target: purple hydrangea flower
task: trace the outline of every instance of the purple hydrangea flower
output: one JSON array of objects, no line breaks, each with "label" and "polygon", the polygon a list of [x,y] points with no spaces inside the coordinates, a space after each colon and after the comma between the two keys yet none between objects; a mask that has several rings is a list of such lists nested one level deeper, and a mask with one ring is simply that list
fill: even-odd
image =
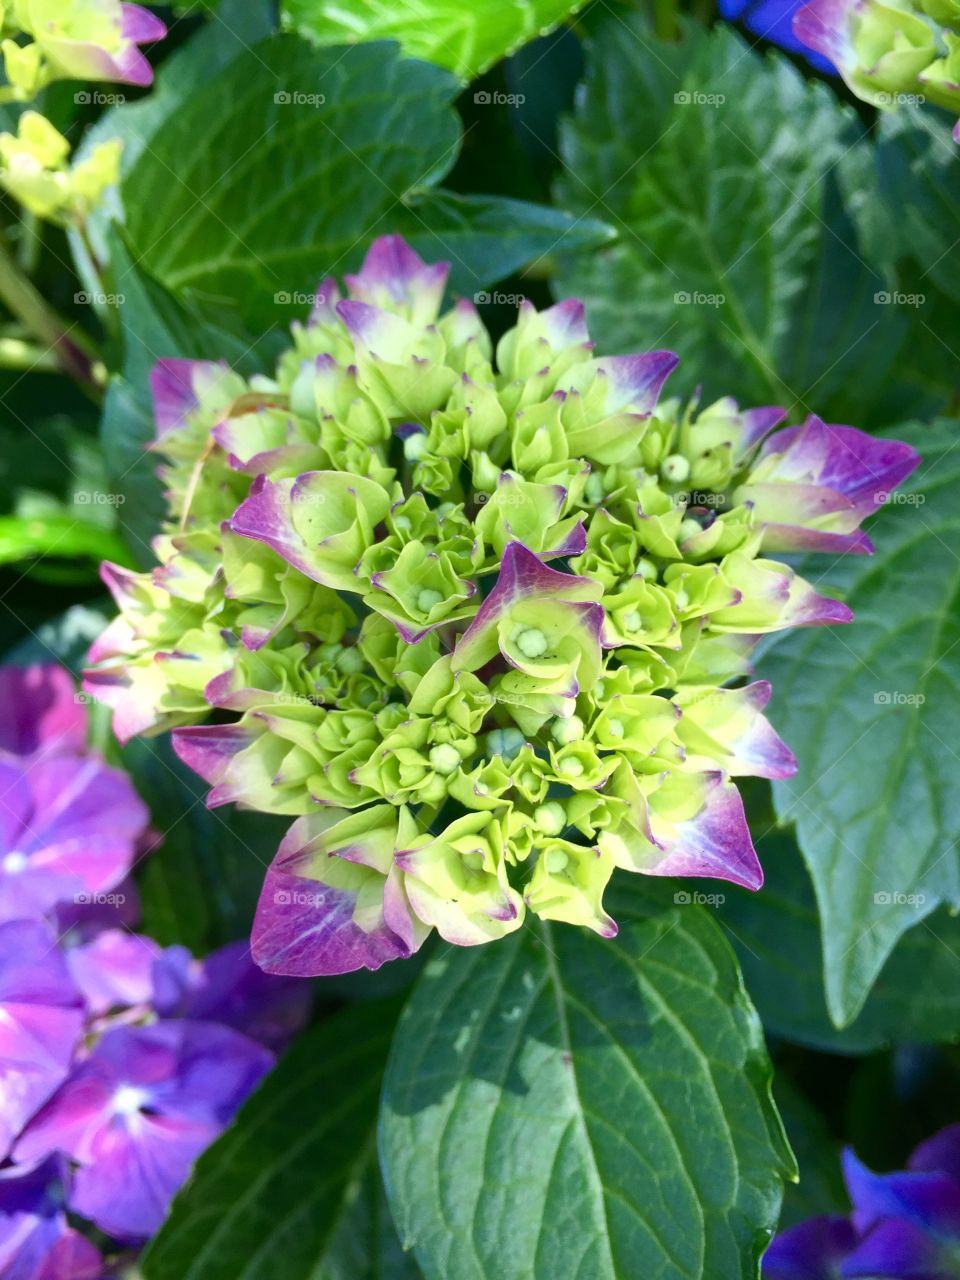
[{"label": "purple hydrangea flower", "polygon": [[850,1218],[820,1217],[796,1225],[775,1238],[763,1260],[763,1280],[955,1280],[960,1273],[960,1124],[948,1127],[919,1146],[910,1157],[907,1170],[884,1174],[873,1173],[848,1149],[843,1154],[843,1172],[853,1208]]},{"label": "purple hydrangea flower", "polygon": [[131,868],[137,844],[146,828],[150,815],[126,776],[91,755],[61,754],[45,756],[41,753],[29,760],[0,759],[0,892],[0,920],[38,917],[63,901],[86,905],[116,887]]},{"label": "purple hydrangea flower", "polygon": [[84,1237],[67,1224],[65,1205],[69,1184],[69,1168],[61,1155],[51,1155],[37,1162],[0,1169],[0,1274],[7,1280],[101,1280],[102,1260],[99,1251]]},{"label": "purple hydrangea flower", "polygon": [[42,922],[14,921],[0,925],[0,1096],[0,1158],[7,1153],[23,1125],[65,1079],[81,1034],[84,1019],[81,998],[50,929]]},{"label": "purple hydrangea flower", "polygon": [[45,756],[61,752],[82,752],[86,744],[87,727],[86,708],[77,695],[73,677],[64,669],[51,663],[25,667],[9,665],[0,668],[0,704],[5,709],[0,726],[0,751],[20,757],[31,757],[40,752]]},{"label": "purple hydrangea flower", "polygon": [[160,1016],[216,1022],[233,1028],[273,1050],[279,1050],[305,1022],[309,1012],[311,993],[308,984],[267,974],[256,965],[245,941],[224,946],[204,959],[194,959],[184,947],[169,947],[157,960],[153,969],[153,1004]]},{"label": "purple hydrangea flower", "polygon": [[144,1240],[160,1226],[171,1199],[201,1152],[220,1134],[237,1109],[274,1062],[272,1053],[227,1027],[192,1021],[168,1021],[141,1028],[118,1027],[106,1033],[88,1056],[33,1119],[15,1146],[15,1160],[34,1160],[60,1150],[79,1164],[67,1199],[71,1210],[88,1218],[109,1235],[126,1240]]}]

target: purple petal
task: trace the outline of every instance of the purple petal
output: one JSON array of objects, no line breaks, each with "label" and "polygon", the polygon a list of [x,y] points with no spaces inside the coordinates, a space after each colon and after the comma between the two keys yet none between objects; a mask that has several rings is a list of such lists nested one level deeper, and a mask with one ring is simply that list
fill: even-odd
[{"label": "purple petal", "polygon": [[670,351],[661,350],[643,354],[608,357],[597,360],[598,368],[606,372],[609,379],[606,412],[613,413],[628,405],[636,413],[651,413],[656,406],[664,383],[679,362],[679,356]]},{"label": "purple petal", "polygon": [[251,732],[240,725],[219,725],[192,726],[175,730],[172,736],[173,750],[183,762],[214,788],[221,782],[230,764],[236,755],[250,745],[253,738]]},{"label": "purple petal", "polygon": [[[737,758],[748,775],[772,779],[782,779],[794,776],[798,767],[796,756],[779,736],[765,716],[758,714],[753,720],[747,733],[731,744]],[[761,712],[769,702],[772,692],[772,687],[769,681],[758,681],[738,691],[757,712]]]},{"label": "purple petal", "polygon": [[272,1050],[279,1050],[308,1019],[312,1001],[311,989],[308,983],[267,974],[256,965],[245,941],[224,946],[202,960],[194,960],[184,947],[172,947],[163,952],[154,967],[154,1005],[161,1016],[215,1022],[232,1027]]},{"label": "purple petal", "polygon": [[359,273],[344,277],[352,298],[360,302],[381,306],[388,300],[395,304],[430,303],[425,309],[434,316],[439,309],[450,267],[446,262],[426,264],[400,235],[387,235],[376,239],[368,251]]},{"label": "purple petal", "polygon": [[799,10],[793,18],[793,32],[803,44],[821,54],[840,70],[846,66],[854,55],[852,48],[851,20],[858,7],[858,0],[814,0],[814,2]]},{"label": "purple petal", "polygon": [[739,791],[733,784],[724,782],[721,774],[704,775],[704,803],[694,817],[676,824],[675,835],[665,839],[659,830],[655,812],[651,814],[651,824],[656,840],[664,850],[664,855],[648,873],[659,876],[687,876],[725,879],[751,890],[758,890],[763,885],[763,872],[752,843]]},{"label": "purple petal", "polygon": [[194,1159],[218,1134],[273,1063],[273,1055],[227,1027],[192,1021],[167,1021],[140,1028],[121,1027],[109,1030],[27,1128],[17,1145],[17,1159],[28,1159],[59,1148],[79,1163],[69,1203],[74,1211],[93,1220],[105,1233],[125,1239],[142,1239],[159,1227],[173,1194],[187,1177]]},{"label": "purple petal", "polygon": [[943,1129],[917,1147],[912,1154],[908,1163],[909,1170],[916,1172],[942,1172],[947,1174],[960,1184],[960,1124],[954,1124]]},{"label": "purple petal", "polygon": [[219,378],[228,368],[225,362],[198,361],[185,359],[164,358],[157,361],[150,374],[150,384],[153,401],[155,422],[158,438],[183,425],[186,418],[198,405],[200,387]]},{"label": "purple petal", "polygon": [[884,1276],[894,1280],[957,1280],[956,1261],[946,1257],[937,1244],[918,1226],[908,1221],[892,1219],[879,1223],[841,1264],[839,1275],[846,1280],[881,1280]]},{"label": "purple petal", "polygon": [[267,874],[255,917],[251,943],[255,961],[268,973],[301,977],[334,975],[362,968],[375,970],[388,961],[410,955],[407,944],[386,925],[369,932],[359,928],[353,917],[357,894],[323,885],[272,867]]},{"label": "purple petal", "polygon": [[[459,638],[453,655],[453,670],[474,669],[496,653],[496,627],[501,615],[519,599],[550,598],[572,604],[596,601],[602,591],[599,585],[590,578],[563,573],[550,568],[521,542],[510,542],[504,550],[499,577],[495,586],[483,602],[470,625]],[[602,626],[603,610],[595,605],[589,612],[588,624]]]},{"label": "purple petal", "polygon": [[945,1172],[896,1172],[888,1174],[875,1174],[857,1158],[852,1150],[845,1149],[842,1159],[844,1176],[855,1211],[854,1220],[861,1231],[867,1230],[882,1218],[891,1217],[903,1218],[943,1235],[953,1237],[960,1241],[960,1184]]},{"label": "purple petal", "polygon": [[743,411],[741,415],[742,432],[740,438],[740,450],[746,453],[761,440],[786,417],[786,410],[776,406],[765,406]]},{"label": "purple petal", "polygon": [[69,1227],[63,1209],[65,1188],[69,1185],[69,1168],[61,1156],[51,1156],[38,1162],[0,1169],[0,1274],[7,1280],[99,1280],[102,1274],[102,1260],[99,1253],[90,1242]]},{"label": "purple petal", "polygon": [[763,1256],[762,1271],[763,1280],[836,1280],[839,1274],[837,1267],[855,1245],[857,1236],[849,1219],[838,1217],[817,1217],[801,1223],[777,1235]]},{"label": "purple petal", "polygon": [[83,1025],[82,1003],[51,931],[39,922],[15,921],[0,926],[0,1065],[3,1105],[0,1115],[0,1157],[4,1156],[25,1122],[58,1086],[67,1074]]},{"label": "purple petal", "polygon": [[66,669],[53,664],[24,667],[5,665],[0,669],[0,704],[3,708],[3,717],[0,723],[0,749],[25,757],[41,750],[45,755],[60,751],[82,751],[86,743],[86,708],[78,698],[73,678]]},{"label": "purple petal", "polygon": [[802,483],[808,481],[848,498],[862,518],[876,510],[896,487],[919,466],[920,455],[908,444],[876,437],[852,427],[826,423],[811,414],[802,425],[786,428],[768,439],[761,450],[758,461],[770,458],[778,459],[773,474],[776,479]]},{"label": "purple petal", "polygon": [[103,931],[87,944],[66,948],[65,957],[71,974],[91,1013],[98,1016],[117,1008],[126,1008],[149,1003],[153,990],[153,968],[161,953],[160,947],[151,938],[120,929]]},{"label": "purple petal", "polygon": [[[82,902],[113,889],[130,870],[138,841],[147,827],[150,815],[125,774],[101,763],[96,757],[61,756],[34,760],[17,780],[10,779],[0,801],[0,857],[5,874],[0,879],[0,920],[42,914],[64,900]],[[10,772],[9,766],[0,766],[0,777]]]},{"label": "purple petal", "polygon": [[155,42],[165,37],[167,33],[166,25],[151,12],[135,4],[123,3],[121,7],[121,33],[124,38],[138,44]]},{"label": "purple petal", "polygon": [[542,322],[546,336],[552,348],[556,351],[573,345],[586,343],[590,340],[586,323],[584,305],[580,299],[566,299],[539,313],[539,318]]}]

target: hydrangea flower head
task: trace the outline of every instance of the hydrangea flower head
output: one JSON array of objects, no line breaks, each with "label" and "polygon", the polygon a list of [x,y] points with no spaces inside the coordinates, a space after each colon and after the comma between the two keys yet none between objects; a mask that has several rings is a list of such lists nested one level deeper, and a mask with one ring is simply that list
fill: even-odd
[{"label": "hydrangea flower head", "polygon": [[295,818],[265,882],[253,931],[254,958],[270,972],[335,973],[412,954],[432,930],[459,946],[487,943],[520,928],[527,913],[613,935],[617,927],[603,907],[603,891],[614,871],[721,877],[755,889],[763,880],[734,779],[790,776],[796,763],[765,717],[769,685],[743,683],[758,635],[791,627],[847,622],[851,614],[775,557],[784,550],[871,551],[860,524],[919,461],[911,448],[814,419],[774,434],[784,415],[773,407],[744,410],[730,397],[703,408],[661,396],[678,358],[668,351],[598,357],[575,299],[539,311],[528,301],[495,347],[473,304],[441,308],[447,268],[424,263],[399,237],[381,238],[342,292],[330,279],[272,375],[245,380],[216,362],[160,361],[153,374],[157,440],[171,519],[154,544],[159,564],[150,574],[104,567],[120,613],[93,648],[86,688],[113,707],[119,735],[174,729],[177,753],[210,784],[209,805],[235,803]]}]

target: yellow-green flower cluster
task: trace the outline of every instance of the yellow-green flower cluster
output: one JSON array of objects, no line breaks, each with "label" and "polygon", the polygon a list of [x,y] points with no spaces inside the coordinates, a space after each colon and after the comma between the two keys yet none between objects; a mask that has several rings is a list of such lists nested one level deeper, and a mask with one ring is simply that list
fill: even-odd
[{"label": "yellow-green flower cluster", "polygon": [[705,408],[658,399],[677,358],[668,352],[596,358],[576,300],[538,311],[528,302],[495,349],[475,307],[464,300],[441,315],[447,268],[426,264],[397,236],[375,242],[344,298],[330,279],[272,376],[245,380],[222,364],[161,360],[153,375],[158,441],[171,519],[154,544],[159,566],[140,575],[108,565],[104,572],[121,612],[92,650],[87,689],[113,706],[119,736],[174,728],[177,752],[211,784],[209,804],[236,803],[296,818],[268,874],[254,928],[253,951],[264,968],[293,973],[335,973],[412,953],[432,928],[454,944],[482,943],[519,928],[526,913],[615,933],[601,897],[614,868],[659,875],[721,876],[755,888],[762,880],[734,778],[788,776],[795,761],[763,716],[769,685],[742,683],[759,633],[850,618],[772,554],[788,548],[868,551],[859,523],[917,462],[909,448],[815,420],[770,435],[783,416],[778,409],[741,410],[727,398]]}]

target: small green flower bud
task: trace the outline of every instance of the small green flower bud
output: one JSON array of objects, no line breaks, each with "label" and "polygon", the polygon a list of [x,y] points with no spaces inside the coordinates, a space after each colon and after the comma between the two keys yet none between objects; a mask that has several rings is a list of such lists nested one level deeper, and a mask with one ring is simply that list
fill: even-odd
[{"label": "small green flower bud", "polygon": [[558,718],[554,720],[550,730],[551,737],[559,745],[563,746],[582,738],[585,730],[584,722],[579,716],[574,715],[566,719]]},{"label": "small green flower bud", "polygon": [[501,756],[507,759],[514,758],[524,745],[524,734],[518,729],[508,728],[493,730],[488,734],[486,740],[488,753],[492,756]]},{"label": "small green flower bud", "polygon": [[452,774],[458,769],[461,763],[461,757],[458,751],[450,744],[440,744],[431,749],[429,755],[429,761],[435,772],[444,775]]},{"label": "small green flower bud", "polygon": [[549,836],[556,836],[561,832],[566,824],[566,814],[562,805],[554,800],[540,805],[535,809],[533,817],[535,825],[540,832]]},{"label": "small green flower bud", "polygon": [[682,484],[687,480],[690,474],[690,465],[687,459],[679,454],[672,454],[665,458],[661,465],[661,474],[668,483]]},{"label": "small green flower bud", "polygon": [[543,655],[546,651],[548,646],[546,636],[539,628],[527,628],[517,636],[516,643],[521,653],[527,658],[534,659]]}]

